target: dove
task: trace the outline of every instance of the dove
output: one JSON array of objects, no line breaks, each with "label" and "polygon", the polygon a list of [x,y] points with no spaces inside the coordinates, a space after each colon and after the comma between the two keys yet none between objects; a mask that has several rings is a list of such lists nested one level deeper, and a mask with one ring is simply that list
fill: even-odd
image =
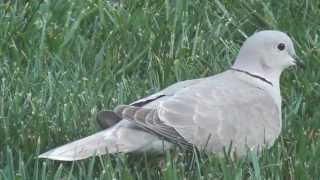
[{"label": "dove", "polygon": [[126,105],[119,105],[112,111],[103,111],[97,114],[97,120],[103,130],[92,135],[61,146],[39,155],[39,158],[45,158],[63,161],[74,161],[83,159],[93,156],[98,156],[109,153],[134,153],[151,152],[160,153],[177,146],[187,150],[195,147],[206,151],[219,154],[223,152],[224,148],[232,144],[233,152],[241,156],[245,155],[249,150],[258,150],[264,147],[271,147],[281,132],[282,125],[281,114],[280,75],[288,66],[302,65],[302,61],[297,58],[293,43],[289,36],[283,32],[272,30],[258,31],[246,39],[241,47],[233,65],[228,70],[212,76],[178,82],[156,93]]}]

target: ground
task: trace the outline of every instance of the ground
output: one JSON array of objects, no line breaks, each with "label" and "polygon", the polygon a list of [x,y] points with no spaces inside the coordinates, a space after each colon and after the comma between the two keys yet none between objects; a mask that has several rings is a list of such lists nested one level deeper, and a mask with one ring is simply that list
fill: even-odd
[{"label": "ground", "polygon": [[[171,179],[316,179],[320,177],[320,110],[320,70],[320,2],[316,0],[264,0],[260,1],[232,0],[195,0],[191,1],[177,0],[112,0],[89,0],[85,1],[67,0],[59,0],[19,1],[9,0],[0,3],[0,171],[0,179]],[[117,104],[125,104],[155,92],[177,81],[208,76],[221,72],[229,68],[236,56],[243,41],[252,33],[264,29],[274,29],[286,32],[293,38],[297,53],[306,62],[306,67],[303,71],[292,68],[284,72],[281,79],[281,86],[283,101],[283,124],[281,136],[272,148],[264,151],[261,155],[250,154],[245,158],[232,158],[226,153],[225,158],[203,153],[186,154],[176,151],[168,152],[165,156],[156,158],[149,155],[126,155],[104,156],[74,163],[64,163],[37,159],[38,154],[54,147],[90,134],[99,130],[95,122],[95,114],[101,109],[111,109]]]}]

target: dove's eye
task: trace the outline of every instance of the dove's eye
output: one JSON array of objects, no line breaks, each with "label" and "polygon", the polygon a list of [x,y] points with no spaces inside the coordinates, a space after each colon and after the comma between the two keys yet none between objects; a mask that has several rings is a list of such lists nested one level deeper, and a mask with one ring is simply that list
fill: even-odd
[{"label": "dove's eye", "polygon": [[284,50],[285,48],[285,44],[283,43],[279,43],[277,47],[280,51]]}]

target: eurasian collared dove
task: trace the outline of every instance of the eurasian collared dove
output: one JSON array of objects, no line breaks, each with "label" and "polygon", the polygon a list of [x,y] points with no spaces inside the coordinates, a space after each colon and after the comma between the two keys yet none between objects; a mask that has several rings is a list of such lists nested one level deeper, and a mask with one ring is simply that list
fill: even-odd
[{"label": "eurasian collared dove", "polygon": [[232,67],[228,70],[215,76],[179,82],[168,87],[157,93],[136,101],[128,105],[118,105],[114,111],[107,111],[97,115],[101,122],[105,116],[106,122],[100,124],[106,127],[111,127],[92,135],[57,148],[40,155],[39,157],[65,161],[71,161],[83,159],[96,155],[100,155],[108,153],[126,152],[162,151],[172,148],[175,143],[183,148],[194,147],[216,153],[221,153],[224,147],[228,146],[232,143],[235,153],[243,156],[248,150],[256,150],[263,146],[270,147],[281,132],[281,99],[279,83],[281,73],[285,68],[301,63],[297,60],[292,41],[285,33],[277,31],[261,31],[254,34],[245,41]]}]

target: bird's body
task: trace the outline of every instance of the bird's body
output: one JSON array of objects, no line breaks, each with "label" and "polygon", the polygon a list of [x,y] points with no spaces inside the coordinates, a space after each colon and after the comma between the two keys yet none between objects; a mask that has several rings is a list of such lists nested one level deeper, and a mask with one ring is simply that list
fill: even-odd
[{"label": "bird's body", "polygon": [[[128,152],[161,151],[169,149],[175,144],[186,148],[193,146],[210,152],[221,153],[225,147],[231,144],[237,154],[242,155],[249,150],[257,150],[265,146],[270,147],[279,135],[281,130],[281,100],[279,84],[280,75],[283,69],[291,64],[285,65],[267,62],[255,63],[255,61],[264,61],[264,54],[249,48],[262,40],[253,35],[242,48],[236,61],[232,68],[217,75],[204,78],[184,81],[174,84],[157,93],[134,102],[129,105],[120,105],[112,112],[106,114],[110,119],[117,123],[109,128],[95,134],[60,147],[43,154],[39,157],[69,161],[83,159],[95,155],[99,155],[107,153]],[[276,31],[262,31],[259,36],[266,37],[264,44],[272,43],[269,36],[277,36],[272,40],[288,44],[288,54],[294,53],[291,40],[283,33]],[[249,60],[254,62],[252,66]]]}]

